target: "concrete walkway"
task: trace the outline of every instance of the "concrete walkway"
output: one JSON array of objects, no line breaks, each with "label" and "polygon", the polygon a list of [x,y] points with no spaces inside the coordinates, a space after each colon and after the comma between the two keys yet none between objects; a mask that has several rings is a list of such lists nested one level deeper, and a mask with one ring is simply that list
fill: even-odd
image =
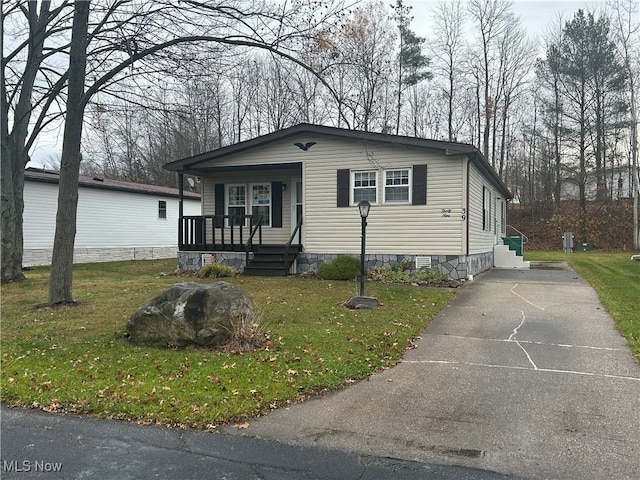
[{"label": "concrete walkway", "polygon": [[301,446],[320,446],[371,455],[423,462],[466,466],[534,479],[640,479],[640,370],[609,315],[603,310],[593,289],[564,263],[535,264],[530,271],[496,270],[481,275],[463,288],[456,299],[433,320],[415,349],[408,352],[400,364],[335,394],[328,394],[250,422],[250,428],[239,432],[229,426],[223,432],[263,437]]}]

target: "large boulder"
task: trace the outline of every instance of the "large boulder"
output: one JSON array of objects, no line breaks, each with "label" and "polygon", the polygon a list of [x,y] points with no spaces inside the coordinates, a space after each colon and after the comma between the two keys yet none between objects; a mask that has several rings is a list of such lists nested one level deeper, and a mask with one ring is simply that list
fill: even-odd
[{"label": "large boulder", "polygon": [[130,341],[137,343],[149,343],[165,342],[170,345],[183,346],[190,344],[213,346],[222,344],[230,338],[233,326],[244,320],[252,321],[255,315],[253,303],[246,293],[240,288],[232,284],[220,281],[212,284],[203,284],[192,282],[179,283],[153,298],[131,316],[127,323],[126,328]]}]

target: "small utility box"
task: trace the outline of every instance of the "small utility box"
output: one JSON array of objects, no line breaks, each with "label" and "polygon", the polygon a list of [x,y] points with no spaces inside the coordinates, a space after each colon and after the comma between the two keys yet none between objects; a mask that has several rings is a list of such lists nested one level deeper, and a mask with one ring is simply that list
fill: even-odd
[{"label": "small utility box", "polygon": [[573,240],[573,236],[572,232],[565,232],[563,238],[563,246],[564,252],[568,253],[572,253],[574,245]]}]

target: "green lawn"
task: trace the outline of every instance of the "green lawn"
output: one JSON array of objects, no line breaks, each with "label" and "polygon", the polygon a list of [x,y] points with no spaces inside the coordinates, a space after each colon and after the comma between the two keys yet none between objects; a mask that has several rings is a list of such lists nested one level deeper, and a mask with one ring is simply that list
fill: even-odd
[{"label": "green lawn", "polygon": [[53,310],[33,307],[46,301],[49,268],[39,268],[29,272],[27,281],[2,286],[1,373],[2,401],[10,405],[25,405],[52,411],[78,412],[139,422],[209,428],[221,423],[249,418],[326,389],[336,389],[396,363],[415,336],[420,334],[434,315],[452,299],[456,292],[450,290],[380,285],[368,285],[367,293],[377,297],[385,306],[371,311],[351,311],[340,304],[358,291],[356,282],[337,282],[295,278],[263,278],[237,277],[229,280],[248,291],[267,324],[271,346],[266,350],[241,355],[196,348],[169,349],[135,346],[124,339],[126,321],[132,313],[148,299],[175,283],[193,278],[159,275],[174,269],[175,260],[91,264],[76,266],[74,274],[74,297],[81,305]]},{"label": "green lawn", "polygon": [[525,260],[565,260],[583,278],[589,282],[596,291],[602,304],[615,320],[618,329],[626,338],[632,350],[637,361],[640,362],[640,262],[630,260],[632,253],[615,253],[581,252],[570,253],[556,252],[525,251]]}]

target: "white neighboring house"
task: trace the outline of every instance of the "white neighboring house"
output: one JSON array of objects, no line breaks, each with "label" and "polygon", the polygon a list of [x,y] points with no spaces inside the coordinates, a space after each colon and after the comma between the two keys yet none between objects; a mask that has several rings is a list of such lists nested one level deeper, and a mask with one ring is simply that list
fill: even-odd
[{"label": "white neighboring house", "polygon": [[[75,263],[175,257],[178,249],[178,225],[180,193],[178,189],[84,176],[80,176],[74,258]],[[58,172],[47,170],[27,168],[25,173],[23,227],[24,235],[23,266],[49,265],[51,261],[55,230],[59,176]],[[183,191],[183,215],[199,215],[201,211],[200,194]]]},{"label": "white neighboring house", "polygon": [[366,266],[392,266],[399,263],[435,268],[454,278],[466,278],[494,267],[519,268],[528,265],[502,242],[507,230],[506,215],[510,192],[480,152],[471,145],[304,124],[167,164],[167,170],[201,177],[203,212],[200,216],[183,216],[180,220],[179,269],[198,269],[214,251],[216,260],[244,270],[245,275],[283,275],[316,270],[319,265],[340,255],[359,255],[361,241],[361,221],[357,205],[364,198],[372,204],[366,234]]}]

